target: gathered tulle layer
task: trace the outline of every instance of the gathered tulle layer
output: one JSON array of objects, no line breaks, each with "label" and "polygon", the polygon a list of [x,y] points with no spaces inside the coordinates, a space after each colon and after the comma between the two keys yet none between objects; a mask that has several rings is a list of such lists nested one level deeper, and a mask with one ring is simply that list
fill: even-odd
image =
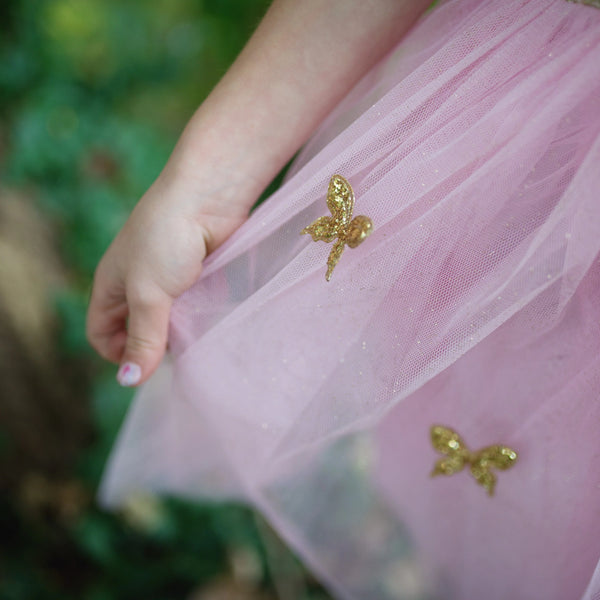
[{"label": "gathered tulle layer", "polygon": [[[116,505],[138,488],[196,497],[237,498],[257,506],[338,597],[379,599],[441,597],[468,600],[581,598],[589,583],[586,600],[600,593],[600,581],[589,582],[600,557],[600,445],[597,434],[600,410],[600,11],[560,0],[458,0],[446,2],[427,15],[388,58],[367,75],[326,121],[301,153],[283,186],[207,261],[201,279],[177,301],[171,316],[170,357],[140,394],[128,418],[104,480],[102,499]],[[474,449],[495,443],[507,444],[520,455],[513,469],[498,473],[496,492],[491,499],[466,471],[447,477],[428,477],[437,456],[427,437],[434,423],[455,428]],[[302,229],[328,211],[325,199],[329,178],[338,172],[351,182],[356,196],[355,213],[369,216],[375,232],[356,249],[346,249],[329,282],[324,277],[331,245],[299,235]]]}]

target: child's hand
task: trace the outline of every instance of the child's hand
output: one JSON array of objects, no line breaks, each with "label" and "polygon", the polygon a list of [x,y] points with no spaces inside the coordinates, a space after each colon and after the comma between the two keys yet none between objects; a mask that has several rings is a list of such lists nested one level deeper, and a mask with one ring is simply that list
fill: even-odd
[{"label": "child's hand", "polygon": [[163,173],[141,200],[97,268],[88,315],[87,334],[92,345],[103,357],[121,364],[118,377],[123,385],[135,385],[145,380],[158,365],[166,347],[169,311],[174,299],[192,285],[200,273],[205,255],[224,241],[244,221],[254,201],[315,128],[373,63],[383,56],[428,6],[432,0],[378,0],[374,2],[339,0],[324,3],[320,0],[274,0],[267,14],[238,59],[192,118]]},{"label": "child's hand", "polygon": [[225,201],[234,184],[224,189],[211,188],[199,181],[198,177],[186,177],[179,172],[175,175],[170,173],[169,166],[141,199],[128,220],[105,254],[96,270],[88,314],[87,331],[89,342],[105,359],[122,364],[117,377],[121,385],[136,385],[147,378],[159,364],[166,347],[170,307],[174,299],[191,286],[200,274],[204,257],[231,234],[245,220],[247,210],[238,203]]}]

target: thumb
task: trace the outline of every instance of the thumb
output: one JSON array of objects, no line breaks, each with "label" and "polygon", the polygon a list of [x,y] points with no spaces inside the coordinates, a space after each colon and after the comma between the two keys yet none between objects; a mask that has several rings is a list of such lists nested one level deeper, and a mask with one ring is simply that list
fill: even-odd
[{"label": "thumb", "polygon": [[170,310],[172,303],[172,298],[158,289],[157,293],[145,296],[135,293],[128,296],[129,313],[127,337],[117,376],[118,382],[124,386],[135,386],[146,380],[158,366],[166,350]]}]

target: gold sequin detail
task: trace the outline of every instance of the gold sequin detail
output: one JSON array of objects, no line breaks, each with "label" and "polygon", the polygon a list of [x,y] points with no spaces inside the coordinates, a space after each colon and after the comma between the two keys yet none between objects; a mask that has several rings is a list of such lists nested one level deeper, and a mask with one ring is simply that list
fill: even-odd
[{"label": "gold sequin detail", "polygon": [[470,471],[476,481],[486,489],[489,495],[493,495],[497,479],[492,469],[505,470],[513,466],[517,459],[518,455],[513,449],[500,445],[493,445],[472,453],[466,446],[459,434],[449,428],[438,425],[433,425],[430,432],[432,444],[435,450],[446,456],[436,461],[431,476],[441,475],[451,475],[461,471],[466,465],[470,465]]},{"label": "gold sequin detail", "polygon": [[372,220],[362,214],[352,219],[354,204],[354,193],[348,181],[340,175],[336,174],[330,180],[327,195],[327,204],[332,216],[324,216],[319,218],[302,230],[300,234],[311,234],[313,241],[323,241],[330,243],[336,240],[327,261],[326,281],[330,280],[334,268],[338,262],[344,250],[346,244],[351,248],[355,248],[371,234],[373,227]]},{"label": "gold sequin detail", "polygon": [[600,8],[600,0],[567,0],[573,3],[577,3],[586,5],[597,8]]}]

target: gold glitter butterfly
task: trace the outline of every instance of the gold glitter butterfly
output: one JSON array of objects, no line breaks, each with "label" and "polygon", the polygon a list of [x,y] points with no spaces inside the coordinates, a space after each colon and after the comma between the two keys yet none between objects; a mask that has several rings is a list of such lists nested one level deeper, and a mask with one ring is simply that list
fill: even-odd
[{"label": "gold glitter butterfly", "polygon": [[518,455],[513,449],[500,445],[493,445],[482,449],[476,452],[471,452],[466,446],[460,435],[451,429],[435,424],[430,431],[432,446],[447,457],[437,460],[431,476],[441,475],[451,475],[462,470],[466,465],[470,465],[470,471],[476,481],[486,489],[489,495],[493,495],[497,477],[491,469],[505,470],[513,466],[517,459]]},{"label": "gold glitter butterfly", "polygon": [[327,204],[332,216],[324,216],[319,218],[302,230],[300,234],[311,234],[313,241],[324,241],[328,243],[336,240],[327,261],[326,281],[330,280],[334,268],[338,262],[344,250],[346,244],[351,248],[355,248],[371,234],[373,227],[372,220],[362,214],[352,219],[354,204],[354,194],[351,186],[347,180],[340,175],[336,174],[330,179],[327,195]]}]

